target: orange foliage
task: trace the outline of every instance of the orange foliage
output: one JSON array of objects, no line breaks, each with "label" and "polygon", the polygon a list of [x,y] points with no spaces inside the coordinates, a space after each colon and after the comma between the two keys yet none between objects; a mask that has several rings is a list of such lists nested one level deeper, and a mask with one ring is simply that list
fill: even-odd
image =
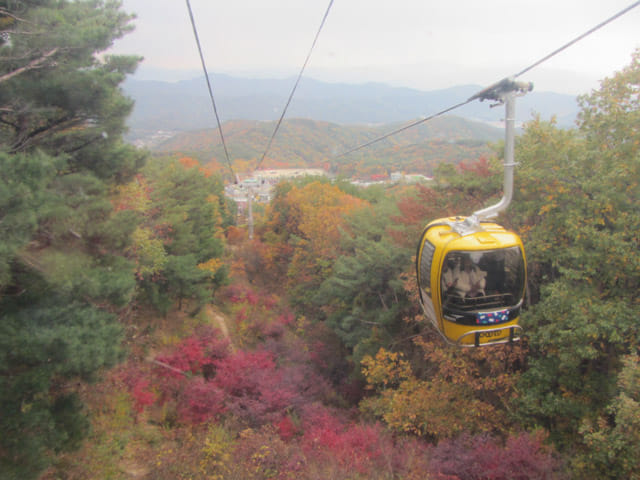
[{"label": "orange foliage", "polygon": [[227,228],[226,233],[227,243],[230,245],[237,245],[241,243],[248,238],[247,230],[232,225]]},{"label": "orange foliage", "polygon": [[345,193],[336,186],[321,182],[313,182],[304,186],[286,186],[281,189],[270,206],[267,215],[265,245],[263,260],[266,273],[282,280],[284,275],[295,280],[296,285],[309,285],[321,280],[336,257],[340,254],[339,248],[340,230],[347,225],[345,216],[360,208],[366,208],[367,202]]},{"label": "orange foliage", "polygon": [[191,168],[195,167],[199,165],[198,161],[190,157],[182,157],[178,160],[180,164],[186,168]]},{"label": "orange foliage", "polygon": [[303,237],[305,246],[310,247],[314,254],[322,257],[336,258],[336,245],[339,238],[339,229],[344,223],[344,216],[357,208],[361,208],[367,203],[362,200],[344,193],[336,186],[314,182],[302,188],[293,188],[287,196],[291,204],[298,207],[299,217],[297,218],[299,231]]},{"label": "orange foliage", "polygon": [[293,255],[289,268],[289,275],[297,280],[295,284],[313,282],[325,273],[323,269],[328,268],[329,260],[335,259],[339,253],[340,228],[345,226],[345,215],[367,205],[365,201],[344,193],[338,187],[318,182],[314,182],[301,188],[294,187],[287,195],[287,201],[291,207],[288,221],[289,231],[294,232],[298,237],[295,242]]}]

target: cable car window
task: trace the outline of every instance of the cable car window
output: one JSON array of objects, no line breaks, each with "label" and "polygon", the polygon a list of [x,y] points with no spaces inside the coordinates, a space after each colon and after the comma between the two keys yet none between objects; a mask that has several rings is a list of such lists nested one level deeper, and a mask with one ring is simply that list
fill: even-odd
[{"label": "cable car window", "polygon": [[524,289],[525,275],[524,259],[521,249],[516,246],[507,248],[485,251],[452,251],[447,254],[443,265],[441,277],[443,310],[453,313],[471,312],[492,309],[515,307],[519,305],[522,299]]},{"label": "cable car window", "polygon": [[431,269],[434,251],[435,251],[435,247],[432,243],[425,239],[423,245],[421,257],[420,272],[420,286],[424,289],[429,289],[431,286],[430,282],[431,280]]}]

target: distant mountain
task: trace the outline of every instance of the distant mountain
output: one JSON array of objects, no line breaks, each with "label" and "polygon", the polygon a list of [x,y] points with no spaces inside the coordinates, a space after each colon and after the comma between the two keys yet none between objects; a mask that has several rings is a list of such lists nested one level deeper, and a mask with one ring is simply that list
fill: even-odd
[{"label": "distant mountain", "polygon": [[[484,88],[478,85],[468,85],[433,91],[423,91],[407,88],[391,87],[383,84],[371,83],[357,85],[321,82],[310,78],[302,78],[287,112],[286,118],[305,118],[345,125],[372,125],[406,121],[430,115],[463,101]],[[204,77],[175,82],[143,81],[128,79],[123,86],[124,92],[135,100],[135,107],[129,121],[133,138],[140,138],[158,130],[183,131],[215,127],[216,123]],[[238,120],[272,121],[278,119],[295,82],[295,78],[279,79],[247,79],[218,74],[210,76],[218,111],[221,121]],[[575,96],[544,92],[538,92],[534,91],[518,99],[516,111],[518,121],[526,121],[536,112],[546,119],[556,115],[559,126],[572,126],[578,109]],[[504,115],[504,108],[491,108],[487,102],[476,101],[456,110],[454,115],[483,122],[498,122]]]},{"label": "distant mountain", "polygon": [[[504,138],[503,130],[485,124],[451,116],[443,116],[422,124],[347,155],[340,155],[348,150],[377,138],[397,128],[401,124],[389,124],[374,126],[339,125],[335,123],[305,119],[284,120],[261,167],[322,167],[338,174],[350,177],[399,171],[432,175],[437,164],[444,162],[456,163],[476,160],[481,156],[493,153],[487,143]],[[262,156],[275,126],[275,122],[237,120],[224,123],[225,142],[232,160],[239,168],[255,168]],[[225,157],[218,130],[213,128],[178,133],[151,146],[153,150],[165,153],[176,153],[197,158],[204,164],[212,164],[221,167],[225,165]]]}]

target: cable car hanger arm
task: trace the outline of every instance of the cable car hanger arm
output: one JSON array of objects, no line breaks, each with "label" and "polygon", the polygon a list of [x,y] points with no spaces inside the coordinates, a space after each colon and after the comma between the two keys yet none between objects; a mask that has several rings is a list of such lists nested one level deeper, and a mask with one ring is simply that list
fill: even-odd
[{"label": "cable car hanger arm", "polygon": [[465,219],[461,224],[453,228],[463,232],[478,231],[480,221],[495,217],[507,208],[511,202],[513,195],[513,184],[515,163],[514,158],[515,114],[515,97],[523,95],[532,90],[534,85],[530,82],[519,82],[510,77],[495,83],[472,96],[469,100],[491,100],[505,104],[505,133],[504,170],[503,195],[500,201],[496,204],[477,211]]},{"label": "cable car hanger arm", "polygon": [[470,102],[477,99],[481,101],[488,100],[493,100],[503,104],[505,94],[514,93],[522,95],[533,90],[533,83],[529,82],[515,81],[513,77],[507,77],[483,89],[472,96],[466,101]]}]

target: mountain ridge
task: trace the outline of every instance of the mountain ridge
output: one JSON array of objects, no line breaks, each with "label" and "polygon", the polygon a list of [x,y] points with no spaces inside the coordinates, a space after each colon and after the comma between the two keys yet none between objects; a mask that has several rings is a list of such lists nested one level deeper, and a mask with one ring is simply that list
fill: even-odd
[{"label": "mountain ridge", "polygon": [[[461,85],[438,90],[426,91],[371,82],[361,84],[331,83],[303,77],[300,81],[285,118],[305,118],[345,125],[374,125],[402,122],[431,115],[464,101],[484,87],[477,85]],[[129,119],[130,137],[139,138],[159,130],[184,131],[216,127],[215,121],[204,76],[175,82],[127,79],[123,85],[123,91],[135,101],[134,109]],[[248,120],[271,121],[278,119],[295,82],[295,78],[273,79],[242,78],[221,74],[209,75],[221,122],[232,120]],[[576,97],[552,92],[538,92],[534,91],[518,99],[515,120],[522,122],[529,120],[535,112],[545,119],[554,116],[560,126],[573,126],[578,109]],[[504,115],[503,108],[491,108],[487,102],[473,102],[455,110],[455,115],[471,120],[488,123],[498,123]]]}]

